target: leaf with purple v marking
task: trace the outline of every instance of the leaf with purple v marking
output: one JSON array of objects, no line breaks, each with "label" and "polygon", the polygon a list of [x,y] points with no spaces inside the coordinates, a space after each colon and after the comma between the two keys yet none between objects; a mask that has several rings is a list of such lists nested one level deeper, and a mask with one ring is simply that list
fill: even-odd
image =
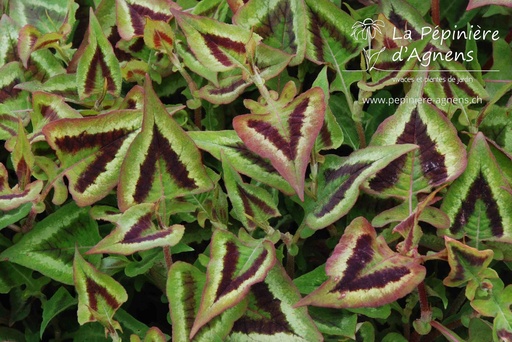
[{"label": "leaf with purple v marking", "polygon": [[114,220],[116,227],[112,232],[86,253],[91,254],[106,253],[128,255],[136,252],[157,247],[170,246],[176,245],[182,238],[184,231],[184,226],[180,225],[173,225],[169,227],[162,227],[165,229],[157,229],[153,223],[152,218],[155,209],[155,205],[146,203],[133,206],[128,209],[120,216],[114,213]]},{"label": "leaf with purple v marking", "polygon": [[375,230],[366,219],[360,217],[353,220],[351,224],[346,228],[344,233],[331,256],[326,262],[326,273],[330,278],[316,290],[298,302],[295,306],[313,305],[317,306],[339,308],[373,307],[390,303],[412,292],[425,277],[426,271],[419,259],[407,257],[394,252],[389,248],[383,237],[378,237]]},{"label": "leaf with purple v marking", "polygon": [[323,228],[333,223],[346,214],[356,202],[359,194],[359,188],[368,177],[383,169],[393,161],[418,147],[416,145],[406,144],[404,145],[399,145],[375,147],[370,147],[356,151],[347,158],[342,160],[330,156],[326,156],[326,161],[322,167],[323,177],[319,182],[317,200],[308,203],[307,208],[306,224],[313,229],[318,229]]},{"label": "leaf with purple v marking", "polygon": [[49,145],[55,150],[61,163],[61,167],[69,182],[69,191],[78,205],[85,206],[94,203],[107,195],[118,184],[119,171],[128,147],[140,129],[142,118],[141,112],[137,110],[120,110],[94,117],[74,119],[62,119],[49,123],[43,128],[43,132]]},{"label": "leaf with purple v marking", "polygon": [[323,341],[322,337],[305,308],[293,308],[294,304],[301,298],[297,289],[281,265],[276,263],[263,282],[252,285],[249,295],[249,305],[244,315],[235,322],[230,335],[226,341],[276,341],[301,341],[305,342],[314,341]]},{"label": "leaf with purple v marking", "polygon": [[449,217],[451,221],[451,228],[441,232],[456,238],[469,237],[478,246],[481,241],[489,240],[512,243],[512,194],[508,191],[512,186],[503,173],[490,149],[485,137],[481,132],[474,137],[470,147],[467,167],[463,174],[451,184],[444,198],[441,208]]},{"label": "leaf with purple v marking", "polygon": [[88,33],[88,43],[83,54],[79,60],[77,68],[77,80],[76,78],[78,92],[80,99],[84,99],[94,95],[99,95],[106,91],[114,96],[119,96],[121,89],[122,77],[119,62],[109,41],[105,36],[99,23],[93,11],[91,9]]},{"label": "leaf with purple v marking", "polygon": [[131,206],[140,203],[154,203],[163,198],[171,199],[180,196],[204,192],[213,188],[213,184],[202,163],[200,154],[196,146],[179,125],[169,114],[159,99],[152,87],[150,79],[146,76],[144,91],[144,117],[141,131],[131,144],[124,160],[119,180],[118,195],[118,202],[120,209],[124,211]]},{"label": "leaf with purple v marking", "polygon": [[85,260],[76,248],[73,266],[75,287],[78,295],[78,311],[77,315],[79,324],[82,325],[88,322],[98,321],[110,331],[120,329],[119,323],[112,318],[117,310],[128,298],[126,291],[120,284],[108,275],[99,271]]},{"label": "leaf with purple v marking", "polygon": [[193,323],[201,302],[201,294],[206,282],[206,275],[192,265],[179,261],[172,265],[168,275],[166,288],[169,301],[170,314],[173,326],[172,341],[210,342],[216,339],[225,340],[226,335],[230,332],[234,322],[244,313],[248,302],[244,300],[215,317],[196,333],[193,338],[189,338]]},{"label": "leaf with purple v marking", "polygon": [[253,284],[263,281],[269,271],[276,262],[274,246],[270,240],[253,240],[249,242],[242,242],[235,235],[223,230],[216,230],[212,236],[210,261],[207,267],[207,280],[203,290],[202,300],[190,333],[191,338],[198,332],[200,328],[227,309],[232,307],[239,303],[245,298]]},{"label": "leaf with purple v marking", "polygon": [[397,159],[380,171],[365,184],[365,189],[373,194],[396,197],[406,199],[420,192],[427,192],[433,188],[453,180],[461,174],[466,166],[466,153],[465,148],[457,135],[457,131],[450,121],[438,110],[430,104],[416,101],[422,98],[423,91],[421,82],[414,82],[403,104],[399,106],[395,114],[381,123],[371,141],[370,146],[382,146],[394,144],[417,144],[420,148]]},{"label": "leaf with purple v marking", "polygon": [[146,18],[167,22],[172,18],[171,7],[178,8],[178,7],[174,2],[165,0],[154,0],[146,2],[143,2],[131,0],[116,0],[116,12],[117,26],[120,36],[125,40],[129,40],[137,36],[143,36]]},{"label": "leaf with purple v marking", "polygon": [[231,164],[223,158],[222,162],[224,182],[236,217],[247,229],[251,231],[258,227],[266,228],[268,224],[267,220],[272,217],[281,216],[272,197],[265,189],[251,184],[244,183],[240,175],[236,172]]},{"label": "leaf with purple v marking", "polygon": [[233,126],[238,135],[249,149],[261,156],[270,160],[277,171],[289,182],[301,200],[304,200],[304,179],[313,146],[323,124],[326,105],[324,101],[324,94],[321,88],[315,87],[295,97],[297,91],[294,84],[291,80],[285,86],[279,99],[270,103],[263,105],[251,100],[243,101],[253,114],[240,115],[234,118]]},{"label": "leaf with purple v marking", "polygon": [[40,180],[35,181],[27,185],[24,189],[20,189],[18,185],[11,189],[8,182],[8,174],[7,170],[4,165],[5,164],[0,163],[0,210],[5,211],[9,210],[14,209],[25,203],[33,201],[37,199],[43,187],[43,182]]}]

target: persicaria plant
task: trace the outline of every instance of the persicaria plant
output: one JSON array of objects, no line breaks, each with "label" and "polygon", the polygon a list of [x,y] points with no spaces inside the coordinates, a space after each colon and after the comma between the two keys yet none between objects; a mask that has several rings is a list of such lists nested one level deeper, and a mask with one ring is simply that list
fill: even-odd
[{"label": "persicaria plant", "polygon": [[[437,1],[403,0],[360,1],[318,0],[151,0],[86,0],[66,1],[14,0],[0,4],[0,138],[2,142],[0,172],[0,339],[11,341],[349,341],[512,341],[512,290],[510,274],[512,255],[512,91],[511,2],[506,0]],[[453,39],[476,34],[474,29],[492,33],[481,39]],[[452,55],[473,57],[453,60]]]}]

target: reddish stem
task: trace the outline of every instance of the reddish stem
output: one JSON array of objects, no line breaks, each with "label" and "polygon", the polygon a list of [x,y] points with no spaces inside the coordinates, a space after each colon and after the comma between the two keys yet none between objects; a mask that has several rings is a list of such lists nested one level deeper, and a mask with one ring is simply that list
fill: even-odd
[{"label": "reddish stem", "polygon": [[436,25],[440,25],[440,7],[439,0],[432,0],[431,3],[431,12],[433,23]]},{"label": "reddish stem", "polygon": [[430,307],[428,301],[427,293],[426,289],[425,284],[424,282],[421,282],[418,286],[419,299],[421,311],[422,314],[430,311]]}]

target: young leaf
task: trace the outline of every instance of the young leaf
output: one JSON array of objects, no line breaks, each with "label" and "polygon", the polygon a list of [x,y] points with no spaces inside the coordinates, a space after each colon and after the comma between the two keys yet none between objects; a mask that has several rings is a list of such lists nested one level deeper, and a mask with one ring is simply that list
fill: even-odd
[{"label": "young leaf", "polygon": [[424,279],[426,271],[418,259],[403,256],[392,251],[382,237],[377,237],[375,230],[366,219],[361,217],[355,219],[346,229],[331,257],[326,262],[326,274],[331,277],[316,290],[298,302],[295,306],[311,305],[340,308],[372,307],[390,303],[408,294],[415,289],[420,282]]},{"label": "young leaf", "polygon": [[229,163],[223,159],[222,161],[224,182],[237,219],[250,231],[254,230],[257,226],[265,228],[269,226],[267,220],[272,217],[281,216],[274,201],[269,193],[263,188],[250,184],[245,184],[240,176]]},{"label": "young leaf", "polygon": [[[155,327],[151,327],[146,333],[143,342],[166,342],[167,340],[166,336],[165,336],[159,328]],[[131,335],[130,338],[130,342],[141,342],[140,338],[136,335]]]},{"label": "young leaf", "polygon": [[68,285],[73,284],[73,277],[72,264],[74,249],[77,244],[80,249],[89,247],[97,243],[100,239],[96,222],[91,219],[86,208],[78,208],[73,202],[62,207],[38,223],[14,245],[0,254],[0,260],[8,260],[37,271],[48,277]]},{"label": "young leaf", "polygon": [[216,340],[224,340],[230,331],[235,321],[241,317],[244,312],[248,302],[245,300],[230,308],[224,311],[214,318],[203,328],[199,329],[193,338],[189,338],[192,327],[201,302],[201,294],[206,282],[206,275],[193,266],[184,262],[178,261],[171,266],[167,280],[166,290],[169,301],[169,306],[173,330],[172,341],[192,341],[197,342],[202,341],[207,342]]},{"label": "young leaf", "polygon": [[82,100],[93,95],[97,95],[101,96],[102,94],[109,93],[116,97],[120,95],[122,78],[119,62],[110,43],[104,34],[101,26],[93,11],[91,9],[88,33],[88,43],[83,54],[78,62],[77,71],[77,87],[79,96]]},{"label": "young leaf", "polygon": [[41,191],[43,187],[43,182],[39,180],[33,182],[25,186],[24,189],[20,189],[19,185],[17,185],[11,189],[8,182],[8,174],[7,170],[4,165],[0,163],[0,210],[5,211],[13,210],[26,203],[34,201],[38,198]]},{"label": "young leaf", "polygon": [[16,138],[16,143],[11,155],[11,158],[14,166],[21,190],[24,190],[29,183],[32,175],[32,170],[34,166],[34,161],[35,157],[31,149],[31,145],[27,137],[25,129],[20,119],[18,126],[18,134]]},{"label": "young leaf", "polygon": [[306,49],[306,37],[308,22],[308,18],[306,12],[306,7],[303,0],[274,0],[264,2],[254,1],[250,1],[239,9],[233,17],[233,22],[238,25],[247,29],[250,29],[262,37],[262,43],[263,43],[294,56],[290,62],[290,65],[298,65],[303,61]]},{"label": "young leaf", "polygon": [[120,305],[127,301],[128,297],[124,287],[108,275],[99,271],[92,265],[87,262],[76,248],[73,264],[73,273],[74,283],[78,296],[78,321],[80,325],[90,322],[99,321],[111,334],[117,330],[121,330],[119,323],[112,318]]},{"label": "young leaf", "polygon": [[314,143],[323,124],[326,104],[325,104],[323,91],[318,87],[313,88],[295,97],[297,91],[294,83],[291,81],[285,85],[279,100],[263,105],[251,100],[246,100],[245,104],[253,114],[240,115],[234,118],[233,127],[246,146],[251,150],[264,158],[268,158],[277,171],[289,182],[301,200],[304,200],[304,178]]},{"label": "young leaf", "polygon": [[309,315],[306,308],[292,308],[294,304],[300,299],[300,294],[280,264],[276,264],[269,272],[264,281],[253,285],[248,295],[249,303],[247,310],[243,316],[235,322],[227,341],[253,340],[258,341],[305,341],[303,342],[324,340]]},{"label": "young leaf", "polygon": [[465,171],[449,188],[444,198],[441,208],[450,218],[452,224],[449,230],[443,231],[447,235],[458,238],[466,236],[472,239],[478,247],[480,241],[487,240],[506,242],[510,243],[512,239],[512,194],[508,191],[512,186],[504,176],[497,163],[483,134],[479,133],[474,137],[469,151],[468,164]]},{"label": "young leaf", "polygon": [[370,145],[383,146],[393,144],[417,144],[420,148],[395,160],[369,180],[365,187],[370,193],[382,196],[390,196],[407,199],[412,195],[422,192],[428,192],[432,188],[453,180],[461,174],[466,166],[466,152],[464,146],[458,137],[456,129],[446,117],[430,104],[415,100],[421,99],[422,93],[422,83],[415,81],[403,104],[399,106],[395,114],[384,121],[379,127],[373,137]]},{"label": "young leaf", "polygon": [[359,188],[366,179],[383,169],[393,161],[407,153],[417,148],[415,145],[407,144],[402,145],[371,147],[354,152],[346,159],[342,160],[331,158],[327,158],[323,168],[323,172],[325,179],[319,186],[317,200],[309,203],[306,218],[306,224],[313,229],[318,229],[323,228],[335,222],[349,211],[356,202],[359,194]]},{"label": "young leaf", "polygon": [[148,2],[139,2],[132,0],[116,0],[116,10],[117,28],[122,39],[126,40],[130,40],[135,37],[143,35],[147,17],[150,20],[157,20],[167,22],[172,18],[170,8],[179,8],[173,1],[167,0],[159,0]]},{"label": "young leaf", "polygon": [[143,31],[144,35],[144,41],[146,45],[150,48],[167,54],[173,52],[174,34],[169,24],[164,21],[158,20],[153,20],[149,18],[146,18],[146,24]]},{"label": "young leaf", "polygon": [[227,309],[232,307],[239,303],[245,298],[253,284],[263,281],[276,261],[274,246],[269,240],[253,240],[249,242],[243,242],[229,232],[221,230],[215,230],[211,242],[211,251],[210,260],[207,267],[207,280],[203,290],[202,300],[190,333],[190,339],[198,332],[200,328]]},{"label": "young leaf", "polygon": [[234,131],[223,130],[225,131],[191,131],[187,133],[199,148],[212,154],[216,159],[221,160],[221,157],[232,165],[236,171],[258,181],[278,189],[287,195],[291,195],[294,191],[289,184],[276,171],[269,161],[261,157],[247,148]]},{"label": "young leaf", "polygon": [[448,262],[451,269],[449,275],[443,280],[443,284],[452,287],[460,286],[469,281],[475,281],[480,284],[481,279],[480,275],[481,271],[487,268],[491,262],[494,254],[492,250],[486,250],[480,251],[446,236],[444,237],[448,255]]},{"label": "young leaf", "polygon": [[42,338],[44,332],[48,324],[55,317],[62,312],[73,306],[77,305],[77,300],[69,294],[65,287],[61,286],[54,294],[50,299],[43,303],[42,308],[43,311],[42,316],[42,320],[40,328],[40,338]]},{"label": "young leaf", "polygon": [[123,163],[119,180],[118,195],[118,202],[120,209],[124,211],[131,206],[141,203],[154,203],[163,198],[171,199],[180,196],[200,193],[213,189],[213,184],[202,163],[200,154],[196,146],[179,125],[169,114],[159,99],[152,87],[150,79],[146,76],[144,92],[144,104],[142,129],[130,146]]},{"label": "young leaf", "polygon": [[196,16],[183,12],[172,10],[178,24],[186,36],[188,45],[193,52],[195,56],[205,67],[218,72],[227,71],[245,64],[248,56],[246,47],[251,41],[258,42],[261,38],[249,30],[238,26],[222,23],[209,18]]},{"label": "young leaf", "polygon": [[152,221],[152,217],[155,207],[153,204],[141,204],[128,208],[119,218],[117,214],[114,220],[117,228],[86,253],[89,254],[106,253],[128,255],[140,251],[163,246],[174,246],[179,242],[184,232],[184,226],[180,225],[173,225],[164,229],[156,229]]},{"label": "young leaf", "polygon": [[43,132],[49,145],[55,150],[61,163],[61,167],[69,181],[69,191],[78,205],[85,206],[94,203],[107,195],[118,184],[119,171],[129,145],[135,137],[141,126],[142,116],[139,110],[120,110],[97,116],[78,119],[63,119],[49,123],[43,128]]}]

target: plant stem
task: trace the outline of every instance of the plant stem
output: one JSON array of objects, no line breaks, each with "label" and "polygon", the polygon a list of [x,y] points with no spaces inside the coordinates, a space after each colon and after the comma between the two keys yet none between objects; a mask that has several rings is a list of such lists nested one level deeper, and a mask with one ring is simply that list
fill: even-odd
[{"label": "plant stem", "polygon": [[418,286],[419,299],[421,311],[422,314],[430,311],[430,306],[429,306],[427,294],[425,284],[423,280]]},{"label": "plant stem", "polygon": [[431,11],[433,23],[436,25],[440,25],[440,7],[439,0],[432,0],[431,3]]},{"label": "plant stem", "polygon": [[166,246],[164,246],[163,249],[164,255],[167,271],[169,271],[173,263],[172,259],[172,255],[170,249],[172,247]]},{"label": "plant stem", "polygon": [[295,263],[295,259],[293,255],[289,252],[289,248],[287,246],[287,255],[286,264],[285,268],[288,275],[291,279],[294,279]]},{"label": "plant stem", "polygon": [[[457,342],[461,341],[460,340],[457,336],[453,336],[453,332],[449,329],[440,323],[434,320],[430,322],[431,326],[438,330],[442,335],[450,341]],[[459,323],[460,325],[460,320]]]}]

